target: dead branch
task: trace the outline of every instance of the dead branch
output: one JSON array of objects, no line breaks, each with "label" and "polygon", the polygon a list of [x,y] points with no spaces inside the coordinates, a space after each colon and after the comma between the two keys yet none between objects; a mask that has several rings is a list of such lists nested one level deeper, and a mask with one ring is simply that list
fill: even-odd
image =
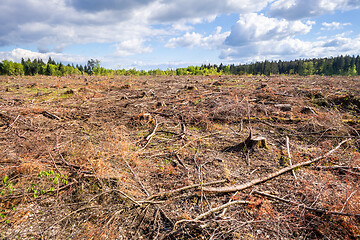
[{"label": "dead branch", "polygon": [[[288,156],[289,161],[289,165],[292,166],[291,156],[289,144],[289,138],[290,137],[286,136],[286,144]],[[293,175],[296,180],[298,178],[296,177],[294,169],[291,170]]]},{"label": "dead branch", "polygon": [[101,179],[97,176],[96,172],[92,165],[91,161],[88,159],[87,159],[94,174],[100,184],[102,189],[104,189],[105,186]]},{"label": "dead branch", "polygon": [[159,124],[158,123],[156,118],[154,116],[155,122],[155,126],[152,132],[152,133],[149,134],[146,138],[147,141],[149,141],[155,134]]},{"label": "dead branch", "polygon": [[128,199],[135,204],[139,206],[141,206],[141,203],[135,200],[129,196],[125,193],[119,190],[115,189],[112,189],[108,192],[115,192],[119,193],[124,196],[124,197]]},{"label": "dead branch", "polygon": [[[234,197],[239,193],[237,192],[235,192],[230,198],[228,202],[228,203],[232,202]],[[224,216],[228,208],[224,208],[222,212],[219,216],[220,217]]]},{"label": "dead branch", "polygon": [[19,119],[20,115],[18,115],[14,121],[9,125],[9,128],[13,126],[18,119]]},{"label": "dead branch", "polygon": [[139,184],[144,192],[147,196],[151,196],[150,195],[144,186],[141,181],[137,176],[129,164],[126,160],[125,158],[124,160],[127,166],[133,175],[135,179]]},{"label": "dead branch", "polygon": [[[160,193],[149,197],[144,201],[149,201],[155,198],[168,197],[177,193],[187,190],[200,187],[202,185],[200,184],[195,184],[193,185],[187,186],[177,189],[166,192]],[[223,179],[225,180],[221,180],[207,183],[203,183],[202,186],[208,186],[217,184],[224,183],[228,181],[227,179]]]},{"label": "dead branch", "polygon": [[326,210],[309,207],[303,204],[299,203],[289,200],[284,199],[270,194],[254,190],[253,193],[263,196],[268,198],[273,199],[290,204],[291,205],[298,206],[299,208],[303,208],[307,210],[315,212],[324,214],[347,216],[351,216],[360,217],[360,214],[342,213],[343,212],[326,211]]},{"label": "dead branch", "polygon": [[250,204],[250,202],[249,201],[237,200],[238,201],[229,202],[218,207],[212,209],[200,215],[193,220],[197,221],[206,217],[213,213],[214,213],[223,209],[227,208],[232,205],[241,204]]},{"label": "dead branch", "polygon": [[203,188],[204,192],[223,193],[234,192],[243,190],[251,187],[258,184],[265,182],[281,175],[294,169],[312,164],[330,155],[338,149],[343,144],[349,141],[351,139],[346,139],[340,143],[333,149],[328,152],[322,156],[316,158],[312,160],[308,161],[284,168],[276,172],[272,173],[267,176],[255,179],[249,182],[243,184],[218,188]]},{"label": "dead branch", "polygon": [[184,138],[186,134],[186,127],[184,123],[181,123],[181,129],[180,138]]},{"label": "dead branch", "polygon": [[42,115],[51,119],[60,120],[61,120],[61,118],[53,114],[46,111],[44,111],[40,113],[42,114]]},{"label": "dead branch", "polygon": [[239,133],[234,129],[229,126],[228,128],[233,131],[234,134],[238,136],[241,136],[241,134]]},{"label": "dead branch", "polygon": [[43,231],[45,232],[51,229],[52,228],[56,225],[60,223],[70,216],[75,214],[81,211],[88,209],[96,208],[100,208],[102,206],[96,205],[94,206],[89,206],[81,208],[78,209],[70,213],[54,223],[49,227],[45,230]]},{"label": "dead branch", "polygon": [[144,150],[148,145],[152,139],[153,137],[156,133],[156,131],[158,127],[161,124],[158,124],[157,120],[154,116],[155,122],[155,126],[152,132],[145,138],[147,141],[145,145],[138,151],[140,151]]},{"label": "dead branch", "polygon": [[329,166],[316,166],[311,169],[320,170],[336,170],[342,172],[351,174],[356,176],[360,176],[360,174],[359,172],[349,171],[351,170],[360,171],[360,168],[356,167],[349,167],[333,166],[335,167]]},{"label": "dead branch", "polygon": [[346,200],[341,210],[342,213],[343,211],[351,197],[354,195],[352,194],[354,194],[358,191],[353,191],[350,195]]},{"label": "dead branch", "polygon": [[[132,169],[128,162],[127,162],[125,158],[124,160],[127,166],[132,173],[134,177],[141,187],[144,192],[148,197],[145,201],[149,201],[149,197],[150,195],[146,188],[145,187]],[[165,219],[170,222],[173,227],[173,222],[171,220],[160,207],[156,206],[154,207],[158,210],[159,210]]]},{"label": "dead branch", "polygon": [[312,169],[321,170],[339,170],[343,169],[348,170],[355,170],[360,171],[360,167],[356,167],[344,166],[313,166]]},{"label": "dead branch", "polygon": [[182,166],[187,170],[188,170],[184,163],[183,163],[181,159],[177,153],[174,153],[175,156],[180,165]]},{"label": "dead branch", "polygon": [[229,206],[237,204],[250,204],[250,202],[248,201],[236,200],[238,201],[229,202],[218,207],[212,209],[200,215],[194,219],[188,220],[186,219],[180,220],[175,223],[174,228],[175,229],[178,224],[185,222],[196,222],[216,212],[229,207]]}]

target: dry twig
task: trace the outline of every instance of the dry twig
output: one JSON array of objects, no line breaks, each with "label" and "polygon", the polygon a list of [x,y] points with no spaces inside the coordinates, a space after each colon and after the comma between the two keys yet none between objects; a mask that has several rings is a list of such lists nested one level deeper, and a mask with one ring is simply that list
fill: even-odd
[{"label": "dry twig", "polygon": [[156,131],[158,127],[161,124],[158,124],[157,120],[154,116],[155,122],[155,126],[152,132],[145,138],[147,141],[145,145],[138,151],[140,151],[144,150],[148,145],[152,139],[153,137],[156,133]]},{"label": "dry twig", "polygon": [[[286,136],[286,144],[288,156],[289,161],[289,165],[292,166],[292,163],[290,149],[289,142],[289,138],[290,137]],[[296,177],[294,169],[291,170],[293,175],[296,180],[298,178]]]},{"label": "dry twig", "polygon": [[185,222],[196,222],[216,212],[229,207],[229,206],[237,204],[250,204],[250,202],[248,201],[236,200],[238,201],[229,202],[218,207],[212,209],[198,216],[194,219],[190,220],[185,219],[177,221],[174,226],[174,230],[178,224]]},{"label": "dry twig", "polygon": [[355,214],[339,212],[329,211],[324,210],[315,208],[309,207],[303,204],[281,198],[270,194],[254,190],[253,193],[269,198],[273,199],[290,204],[290,205],[294,205],[307,210],[319,213],[326,214],[336,215],[347,216],[351,216],[360,217],[360,214]]},{"label": "dry twig", "polygon": [[124,160],[127,166],[133,175],[136,180],[139,184],[144,192],[147,196],[151,196],[150,195],[144,186],[141,181],[137,176],[129,164],[126,160],[125,158]]}]

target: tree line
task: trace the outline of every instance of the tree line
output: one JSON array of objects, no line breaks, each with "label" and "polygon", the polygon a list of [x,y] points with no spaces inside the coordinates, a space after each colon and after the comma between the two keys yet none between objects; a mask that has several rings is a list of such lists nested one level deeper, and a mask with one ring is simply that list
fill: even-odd
[{"label": "tree line", "polygon": [[100,66],[100,61],[92,59],[83,65],[75,64],[69,64],[65,65],[60,62],[55,62],[50,56],[46,64],[42,59],[26,60],[22,59],[20,64],[12,61],[4,60],[0,63],[0,75],[44,75],[55,76],[78,75],[100,75],[104,76],[111,75],[200,75],[269,75],[285,74],[289,75],[293,74],[304,75],[334,75],[355,76],[360,74],[360,56],[342,56],[327,58],[302,59],[289,61],[266,61],[247,64],[232,65],[215,64],[211,65],[191,66],[184,68],[162,70],[158,69],[149,71],[133,69],[120,69],[116,70],[108,69]]},{"label": "tree line", "polygon": [[225,74],[241,75],[246,74],[259,75],[284,74],[313,75],[325,75],[327,76],[334,75],[355,76],[360,74],[360,56],[341,56],[328,58],[316,58],[304,60],[303,59],[288,61],[266,61],[247,64],[233,65],[226,65],[220,64],[220,66],[214,65],[207,65],[206,68],[217,68],[219,72],[223,72]]}]

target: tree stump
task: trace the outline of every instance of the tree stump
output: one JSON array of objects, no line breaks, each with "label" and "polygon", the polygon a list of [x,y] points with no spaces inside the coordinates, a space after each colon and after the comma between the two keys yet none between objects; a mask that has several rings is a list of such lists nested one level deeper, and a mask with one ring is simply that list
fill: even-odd
[{"label": "tree stump", "polygon": [[267,138],[259,136],[255,136],[253,137],[251,131],[247,139],[244,141],[234,146],[229,147],[223,150],[223,152],[241,152],[246,153],[254,150],[256,147],[263,148],[267,149],[268,148],[267,144],[266,139]]}]

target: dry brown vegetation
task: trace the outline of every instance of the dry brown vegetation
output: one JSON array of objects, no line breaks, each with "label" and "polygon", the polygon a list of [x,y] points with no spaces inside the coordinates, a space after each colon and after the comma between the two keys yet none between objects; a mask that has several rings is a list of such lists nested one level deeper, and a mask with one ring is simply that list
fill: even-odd
[{"label": "dry brown vegetation", "polygon": [[[357,239],[360,235],[360,116],[360,78],[349,77],[249,76],[226,76],[96,77],[87,76],[63,77],[11,77],[1,76],[0,82],[0,239],[7,239],[323,239]],[[295,169],[237,191],[236,187],[268,176],[284,168],[323,156],[337,146],[336,150],[312,164]],[[249,133],[266,138],[266,144],[261,147],[246,143]],[[286,142],[288,136],[289,152]]]}]

